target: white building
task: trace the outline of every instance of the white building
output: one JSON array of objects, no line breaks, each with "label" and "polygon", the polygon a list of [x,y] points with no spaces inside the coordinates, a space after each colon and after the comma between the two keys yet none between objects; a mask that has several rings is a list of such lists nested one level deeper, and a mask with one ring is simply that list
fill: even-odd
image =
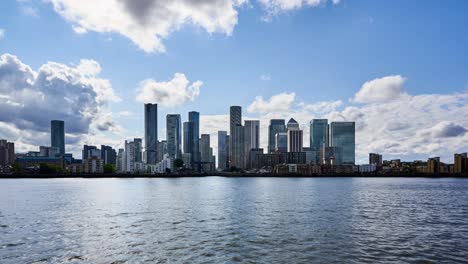
[{"label": "white building", "polygon": [[156,173],[166,173],[167,168],[168,169],[172,172],[173,172],[174,159],[169,157],[169,155],[167,154],[165,154],[162,161],[159,162],[156,166]]}]

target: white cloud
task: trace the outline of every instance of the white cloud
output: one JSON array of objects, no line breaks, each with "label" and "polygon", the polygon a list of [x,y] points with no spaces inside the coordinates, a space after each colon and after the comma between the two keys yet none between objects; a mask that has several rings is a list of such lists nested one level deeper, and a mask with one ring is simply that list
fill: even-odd
[{"label": "white cloud", "polygon": [[141,82],[138,90],[138,94],[135,100],[145,103],[157,103],[164,107],[173,107],[181,105],[187,101],[193,101],[200,93],[200,88],[203,84],[203,82],[197,80],[191,84],[183,73],[175,73],[173,79],[165,82],[158,82],[152,79],[148,79]]},{"label": "white cloud", "polygon": [[402,95],[403,95],[403,85],[406,79],[398,74],[393,76],[387,76],[382,78],[378,78],[364,83],[361,88],[355,96],[353,100],[356,102],[365,103],[374,103],[383,102],[396,99]]},{"label": "white cloud", "polygon": [[253,102],[252,102],[248,108],[249,113],[250,112],[266,113],[273,112],[283,112],[288,110],[295,99],[295,93],[283,93],[272,96],[268,101],[264,100],[262,96],[257,96]]},{"label": "white cloud", "polygon": [[5,30],[4,29],[0,28],[0,39],[4,38],[5,34]]},{"label": "white cloud", "polygon": [[[316,7],[321,5],[325,5],[325,4],[330,1],[326,0],[258,0],[263,7],[267,11],[267,16],[263,18],[268,21],[273,16],[286,12],[299,9],[305,7]],[[331,0],[332,4],[336,5],[339,4],[340,0]]]},{"label": "white cloud", "polygon": [[121,99],[115,94],[109,81],[98,77],[101,69],[98,63],[92,60],[81,60],[80,64],[75,67],[53,62],[44,63],[36,72],[13,55],[4,54],[0,56],[0,107],[2,113],[0,117],[0,136],[13,140],[20,146],[25,147],[49,144],[50,119],[57,119],[64,120],[66,124],[67,140],[79,138],[93,130],[105,132],[106,131],[117,132],[120,128],[113,120],[108,106],[108,102],[116,102]]},{"label": "white cloud", "polygon": [[[265,101],[262,97],[257,97],[249,107],[249,111],[261,120],[261,147],[266,148],[267,144],[268,123],[270,119],[277,118],[288,119],[292,117],[296,119],[304,130],[304,144],[308,147],[309,137],[309,121],[314,118],[327,118],[331,121],[356,121],[356,152],[357,162],[362,163],[367,162],[369,152],[383,153],[385,159],[400,158],[406,160],[425,159],[431,156],[439,156],[446,162],[453,162],[453,153],[464,152],[468,149],[468,120],[465,115],[468,111],[468,91],[451,94],[432,94],[410,95],[402,91],[403,77],[388,78],[384,77],[379,79],[367,82],[354,98],[360,98],[357,101],[366,103],[353,104],[354,100],[350,100],[350,104],[346,105],[340,100],[311,103],[297,102],[296,97],[289,96],[289,100],[281,100],[286,94],[278,94]],[[376,89],[385,91],[383,96],[374,94]]]},{"label": "white cloud", "polygon": [[78,33],[84,33],[89,30],[101,33],[112,32],[120,34],[130,39],[140,48],[147,52],[164,52],[165,48],[162,42],[171,32],[179,30],[183,25],[191,24],[204,29],[209,33],[219,32],[230,36],[238,20],[236,8],[246,2],[246,0],[206,0],[202,1],[188,0],[146,0],[142,1],[124,0],[79,1],[75,0],[48,0],[53,6],[55,11],[73,24],[73,29]]}]

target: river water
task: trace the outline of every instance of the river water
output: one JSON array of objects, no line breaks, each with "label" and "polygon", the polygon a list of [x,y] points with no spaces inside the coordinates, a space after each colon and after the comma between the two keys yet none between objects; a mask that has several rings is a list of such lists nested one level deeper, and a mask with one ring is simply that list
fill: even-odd
[{"label": "river water", "polygon": [[107,179],[0,179],[0,263],[239,263],[468,263],[468,179],[370,178],[236,178],[207,177],[201,178]]}]

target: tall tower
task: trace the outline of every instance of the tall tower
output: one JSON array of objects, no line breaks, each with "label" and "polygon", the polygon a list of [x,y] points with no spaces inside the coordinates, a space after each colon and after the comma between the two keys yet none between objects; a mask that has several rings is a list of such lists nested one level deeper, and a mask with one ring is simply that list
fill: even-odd
[{"label": "tall tower", "polygon": [[355,122],[332,122],[330,125],[330,143],[331,147],[341,148],[341,156],[339,160],[344,164],[353,165],[355,164]]},{"label": "tall tower", "polygon": [[145,129],[145,153],[146,163],[151,164],[157,164],[157,151],[158,129],[158,117],[157,104],[149,104],[144,104],[145,125],[144,123]]},{"label": "tall tower", "polygon": [[288,138],[287,136],[288,148],[288,152],[302,152],[303,150],[303,132],[304,131],[300,130],[298,122],[292,118],[288,121],[287,128],[287,132]]},{"label": "tall tower", "polygon": [[276,134],[279,133],[285,133],[286,131],[285,120],[283,119],[274,119],[270,120],[268,140],[268,153],[272,153],[275,152]]},{"label": "tall tower", "polygon": [[230,106],[230,136],[230,166],[238,168],[244,168],[245,157],[244,156],[245,151],[244,140],[244,128],[242,125],[242,111],[240,106]]},{"label": "tall tower", "polygon": [[328,131],[328,120],[326,119],[313,119],[310,123],[310,147],[314,149],[312,150],[318,151],[322,148],[327,147],[329,146]]},{"label": "tall tower", "polygon": [[259,142],[260,140],[260,121],[258,120],[245,120],[244,125],[244,135],[245,145],[244,143],[245,148],[244,153],[245,161],[245,165],[247,165],[250,158],[249,154],[252,148],[253,149],[258,149],[260,144]]},{"label": "tall tower", "polygon": [[169,157],[172,158],[176,159],[181,158],[181,118],[179,114],[168,114],[166,118],[166,131],[167,149]]},{"label": "tall tower", "polygon": [[65,140],[64,125],[64,121],[58,120],[52,120],[51,123],[51,146],[56,148],[60,151],[58,152],[62,155],[65,154]]},{"label": "tall tower", "polygon": [[227,131],[218,131],[218,168],[222,170],[225,170],[228,166],[228,162],[227,157],[228,159],[227,150],[228,141]]},{"label": "tall tower", "polygon": [[[200,160],[200,151],[199,140],[200,134],[199,130],[200,124],[200,116],[199,112],[194,111],[190,111],[192,112],[189,112],[189,122],[193,122],[192,145],[193,145],[192,150],[192,158],[193,162],[199,162]],[[196,167],[195,165],[194,168]]]}]

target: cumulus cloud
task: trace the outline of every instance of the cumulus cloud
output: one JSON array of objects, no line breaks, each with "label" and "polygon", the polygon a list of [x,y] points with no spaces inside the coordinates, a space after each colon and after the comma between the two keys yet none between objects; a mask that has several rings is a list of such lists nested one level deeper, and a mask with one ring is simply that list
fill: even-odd
[{"label": "cumulus cloud", "polygon": [[0,135],[16,141],[19,145],[28,146],[32,143],[43,144],[50,144],[47,139],[50,131],[50,119],[57,119],[64,120],[66,124],[66,132],[69,137],[84,135],[88,133],[90,129],[97,129],[101,131],[116,131],[119,127],[112,119],[112,115],[108,108],[108,102],[116,102],[121,99],[115,94],[109,81],[98,76],[101,70],[99,64],[92,60],[83,60],[75,67],[53,62],[45,63],[36,71],[13,55],[4,53],[0,58],[0,107],[2,113],[0,117]]},{"label": "cumulus cloud", "polygon": [[[310,103],[298,102],[296,96],[290,96],[288,101],[280,100],[286,94],[278,94],[267,100],[257,96],[249,107],[249,112],[261,121],[261,147],[267,148],[268,126],[269,120],[275,118],[288,119],[292,117],[298,121],[304,131],[304,143],[308,146],[309,138],[309,121],[314,118],[326,118],[330,121],[356,121],[356,154],[357,162],[362,163],[367,162],[369,152],[383,153],[385,159],[400,158],[406,160],[425,159],[431,156],[440,156],[445,162],[452,162],[454,152],[465,152],[468,148],[468,120],[465,115],[468,111],[468,91],[451,94],[427,94],[413,95],[405,93],[401,88],[405,78],[398,76],[389,76],[366,82],[346,106],[341,100]],[[384,89],[384,95],[373,93]]]},{"label": "cumulus cloud", "polygon": [[374,103],[383,102],[396,99],[404,94],[403,91],[403,85],[406,79],[399,75],[394,75],[375,79],[364,83],[353,99],[353,101],[363,103]]},{"label": "cumulus cloud", "polygon": [[173,79],[168,81],[158,82],[152,79],[148,79],[141,82],[138,90],[138,94],[135,100],[145,103],[157,103],[164,107],[173,107],[178,106],[188,101],[193,101],[200,93],[200,88],[204,83],[198,80],[192,83],[189,82],[189,81],[183,73],[175,73]]},{"label": "cumulus cloud", "polygon": [[248,112],[257,112],[262,113],[287,111],[295,99],[295,93],[283,93],[272,96],[269,100],[265,101],[262,96],[257,96],[253,102],[252,102],[248,108]]},{"label": "cumulus cloud", "polygon": [[185,25],[190,24],[200,27],[210,33],[220,32],[227,35],[231,34],[238,20],[236,7],[241,5],[247,0],[206,0],[202,1],[186,0],[144,0],[140,1],[130,0],[111,0],[89,1],[63,0],[48,0],[53,6],[55,11],[73,24],[73,29],[78,33],[84,33],[88,31],[93,31],[101,33],[108,32],[118,33],[128,38],[146,52],[164,52],[165,48],[162,42],[170,33],[179,29]]}]

